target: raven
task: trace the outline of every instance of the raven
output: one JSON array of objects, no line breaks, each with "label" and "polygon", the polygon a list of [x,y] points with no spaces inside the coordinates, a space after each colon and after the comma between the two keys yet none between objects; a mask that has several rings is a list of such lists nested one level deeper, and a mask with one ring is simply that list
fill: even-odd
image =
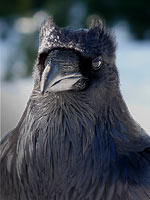
[{"label": "raven", "polygon": [[0,159],[1,163],[0,170],[1,175],[0,182],[0,199],[5,200],[150,200],[150,137],[146,133],[134,120],[131,116],[120,92],[118,71],[115,62],[115,52],[116,48],[115,39],[111,32],[106,28],[100,19],[96,19],[92,21],[89,29],[72,30],[68,28],[58,28],[50,16],[41,26],[39,41],[39,49],[37,58],[34,69],[34,76],[35,80],[33,90],[24,112],[17,126],[2,138],[0,146]]}]

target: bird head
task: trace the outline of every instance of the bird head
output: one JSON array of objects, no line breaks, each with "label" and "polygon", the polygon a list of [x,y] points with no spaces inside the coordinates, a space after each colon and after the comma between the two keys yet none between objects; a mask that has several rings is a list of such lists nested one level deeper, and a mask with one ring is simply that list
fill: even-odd
[{"label": "bird head", "polygon": [[[139,132],[143,133],[143,129],[133,120],[123,99],[120,91],[118,71],[115,62],[115,54],[116,46],[114,38],[112,34],[104,25],[100,19],[93,19],[88,29],[83,29],[73,30],[66,28],[58,28],[53,21],[52,17],[49,17],[41,26],[39,41],[39,47],[37,59],[35,67],[35,82],[33,92],[31,96],[32,104],[32,109],[35,116],[57,116],[57,121],[63,121],[61,116],[65,113],[71,121],[76,120],[85,125],[85,130],[88,125],[90,120],[93,124],[100,123],[105,131],[109,131],[118,144],[119,140],[119,148],[125,142],[124,148],[128,147],[126,137],[133,141],[133,147],[136,141],[143,141],[140,136]],[[56,115],[57,112],[60,115]],[[110,126],[112,130],[110,132]],[[63,114],[61,113],[63,109]],[[121,138],[127,136],[123,139]],[[121,139],[123,143],[120,142]]]},{"label": "bird head", "polygon": [[42,95],[46,93],[70,91],[83,91],[87,90],[91,88],[97,88],[104,85],[106,89],[118,85],[118,75],[117,70],[115,66],[115,50],[116,46],[114,41],[114,37],[110,33],[104,26],[103,22],[99,19],[93,19],[90,25],[89,29],[85,29],[73,30],[66,28],[60,28],[56,26],[51,16],[41,25],[39,44],[39,48],[37,60],[35,68],[35,78],[36,76],[35,86],[41,93]]}]

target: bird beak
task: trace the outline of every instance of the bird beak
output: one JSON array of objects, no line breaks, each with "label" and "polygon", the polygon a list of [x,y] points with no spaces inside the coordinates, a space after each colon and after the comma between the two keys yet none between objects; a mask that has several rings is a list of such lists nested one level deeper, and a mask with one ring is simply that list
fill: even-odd
[{"label": "bird beak", "polygon": [[54,92],[69,90],[71,90],[73,86],[77,81],[83,77],[80,72],[73,72],[69,74],[65,75],[62,75],[61,70],[61,66],[56,65],[58,64],[54,64],[50,63],[52,64],[47,65],[44,70],[42,74],[40,86],[41,93],[44,94],[45,91]]}]

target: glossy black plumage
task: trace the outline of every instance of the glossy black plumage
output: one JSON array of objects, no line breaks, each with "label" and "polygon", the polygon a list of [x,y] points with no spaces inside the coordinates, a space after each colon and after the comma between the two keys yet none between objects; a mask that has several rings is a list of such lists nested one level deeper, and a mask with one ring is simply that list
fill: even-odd
[{"label": "glossy black plumage", "polygon": [[[50,17],[42,26],[40,34],[40,44],[38,56],[34,71],[35,77],[34,87],[26,108],[22,117],[16,128],[9,132],[1,141],[0,168],[1,177],[0,182],[0,199],[5,200],[115,200],[150,200],[150,138],[145,132],[131,117],[120,93],[118,73],[115,64],[115,45],[114,40],[110,33],[107,31],[99,20],[94,21],[90,29],[73,31],[68,29],[59,29],[54,23]],[[92,66],[92,61],[101,55],[100,67],[96,68]],[[60,84],[64,81],[69,84],[68,89],[64,91]],[[52,84],[51,72],[57,77],[57,81]],[[68,80],[68,74],[73,74],[73,83]],[[53,85],[55,90],[59,89],[59,92],[51,92]],[[74,74],[78,74],[79,80],[76,81]],[[44,60],[50,57],[48,62]],[[55,71],[51,71],[53,65]],[[45,69],[49,69],[46,75]]]}]

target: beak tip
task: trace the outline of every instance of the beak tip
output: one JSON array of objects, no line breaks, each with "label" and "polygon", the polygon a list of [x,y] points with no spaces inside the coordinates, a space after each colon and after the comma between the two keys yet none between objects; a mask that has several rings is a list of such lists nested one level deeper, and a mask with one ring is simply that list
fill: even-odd
[{"label": "beak tip", "polygon": [[41,93],[42,97],[44,94],[44,92],[42,90]]},{"label": "beak tip", "polygon": [[44,93],[44,87],[40,87],[40,92],[42,96]]}]

